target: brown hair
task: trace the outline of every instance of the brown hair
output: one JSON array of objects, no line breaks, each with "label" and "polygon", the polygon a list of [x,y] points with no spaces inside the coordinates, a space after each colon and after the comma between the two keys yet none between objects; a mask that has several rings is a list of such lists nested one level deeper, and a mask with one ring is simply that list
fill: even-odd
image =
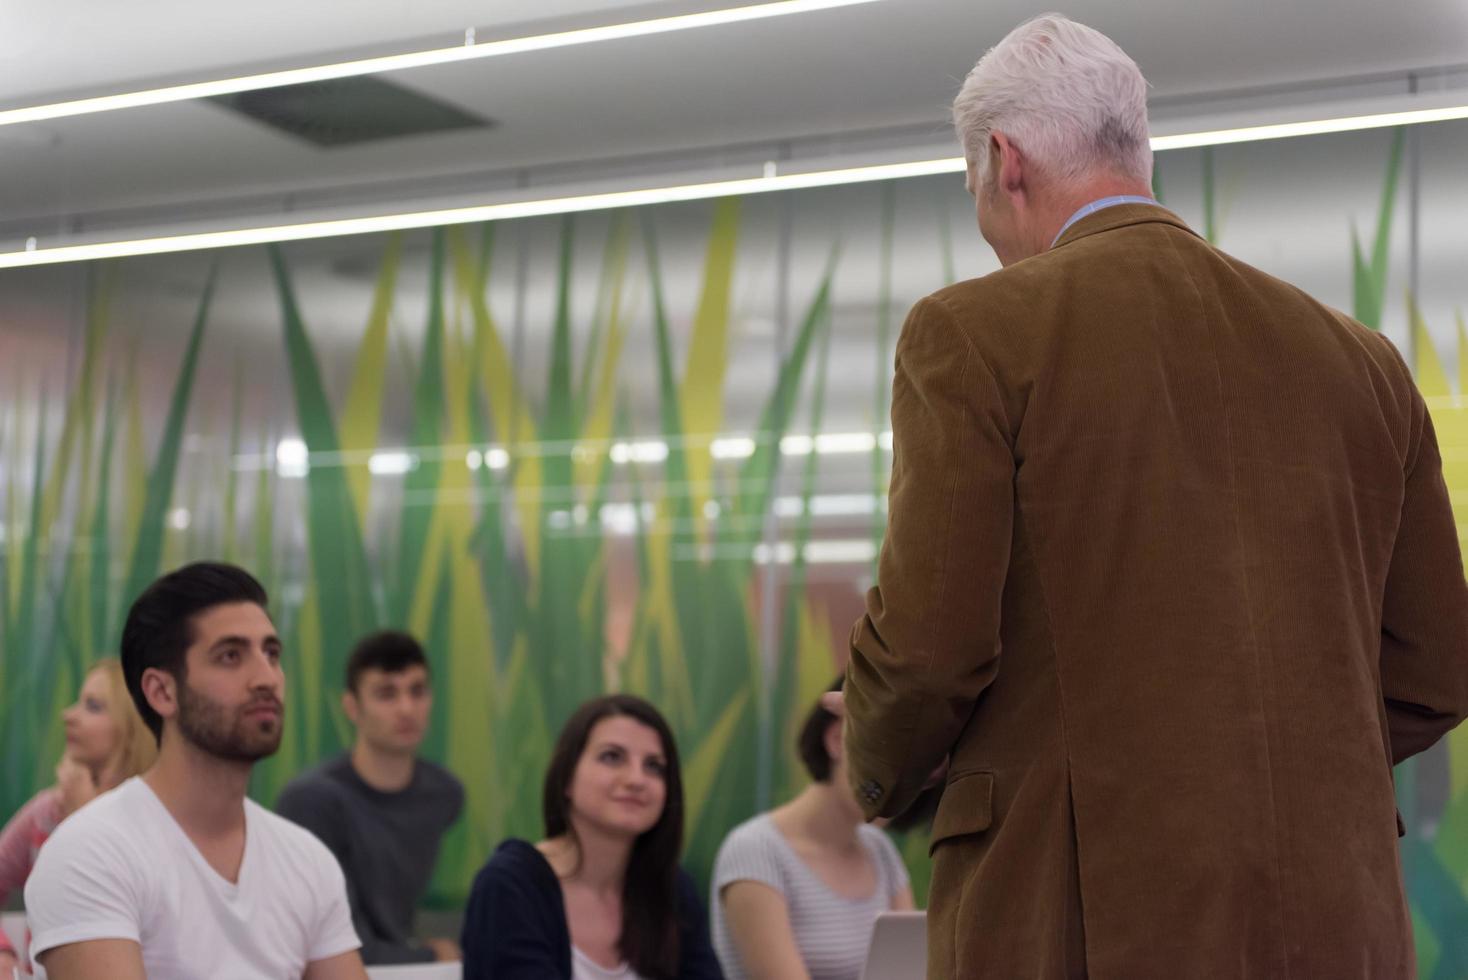
[{"label": "brown hair", "polygon": [[660,738],[665,764],[665,802],[657,823],[634,841],[623,886],[622,917],[619,950],[624,959],[639,975],[654,980],[676,980],[681,956],[677,909],[677,873],[683,833],[683,795],[676,743],[668,724],[654,706],[642,699],[628,694],[612,694],[583,703],[562,728],[546,772],[543,795],[543,813],[546,838],[569,835],[575,843],[575,832],[569,821],[567,793],[594,726],[607,717],[626,716],[654,730]]},{"label": "brown hair", "polygon": [[[813,780],[819,783],[829,783],[832,777],[833,761],[826,747],[826,735],[831,725],[839,721],[839,717],[825,708],[819,699],[812,706],[803,723],[796,740],[797,754]],[[844,679],[842,674],[825,691],[830,692],[842,690]]]}]

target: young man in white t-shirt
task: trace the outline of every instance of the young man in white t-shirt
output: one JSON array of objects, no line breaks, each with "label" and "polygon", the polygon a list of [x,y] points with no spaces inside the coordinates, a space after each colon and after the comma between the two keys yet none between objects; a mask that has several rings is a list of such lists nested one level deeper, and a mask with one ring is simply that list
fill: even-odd
[{"label": "young man in white t-shirt", "polygon": [[41,851],[25,890],[33,954],[52,980],[180,980],[206,977],[233,980],[365,980],[341,870],[328,850],[311,834],[245,798],[253,763],[277,751],[282,732],[285,681],[280,665],[280,643],[266,609],[266,594],[255,578],[235,566],[198,562],[158,579],[138,598],[129,613],[122,635],[121,658],[130,694],[161,744],[156,765],[98,799],[60,825]]}]

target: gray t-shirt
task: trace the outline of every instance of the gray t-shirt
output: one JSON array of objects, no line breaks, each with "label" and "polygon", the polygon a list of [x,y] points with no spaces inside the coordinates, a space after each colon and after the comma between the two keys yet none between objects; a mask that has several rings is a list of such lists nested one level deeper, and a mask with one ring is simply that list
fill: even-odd
[{"label": "gray t-shirt", "polygon": [[735,828],[722,843],[715,864],[710,905],[713,945],[728,980],[742,980],[748,975],[738,955],[725,918],[721,894],[724,887],[741,880],[758,881],[778,891],[786,901],[797,946],[812,980],[859,980],[877,915],[890,909],[896,895],[910,885],[908,875],[892,840],[881,830],[866,824],[858,827],[858,837],[876,873],[877,885],[870,897],[852,900],[835,893],[798,855],[768,814],[761,814]]},{"label": "gray t-shirt", "polygon": [[357,773],[345,753],[293,779],[277,798],[276,812],[316,835],[336,857],[345,875],[353,923],[362,944],[362,957],[368,965],[432,961],[433,951],[412,943],[414,913],[430,882],[443,832],[459,817],[464,797],[462,784],[444,768],[418,759],[411,783],[402,791],[387,793],[371,788]]}]

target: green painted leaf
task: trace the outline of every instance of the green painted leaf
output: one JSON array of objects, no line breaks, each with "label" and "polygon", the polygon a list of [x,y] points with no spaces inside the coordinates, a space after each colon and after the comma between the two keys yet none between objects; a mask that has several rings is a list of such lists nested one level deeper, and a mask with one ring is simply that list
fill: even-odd
[{"label": "green painted leaf", "polygon": [[[350,645],[379,624],[370,578],[370,568],[345,471],[338,465],[312,465],[307,475],[307,539],[318,594],[320,623],[329,624],[322,637],[320,668],[326,677],[341,677]],[[301,435],[311,456],[339,457],[340,445],[315,356],[298,308],[281,248],[270,245],[268,251],[281,303],[283,331]],[[334,739],[334,727],[310,735]]]},{"label": "green painted leaf", "polygon": [[[408,623],[418,594],[429,533],[437,503],[439,477],[442,464],[434,453],[420,454],[417,466],[406,474],[398,539],[398,567],[392,607],[392,621],[400,626]],[[444,409],[443,347],[444,343],[444,229],[435,229],[432,238],[429,278],[429,304],[419,373],[414,392],[411,446],[415,448],[439,446]]]},{"label": "green painted leaf", "polygon": [[178,466],[184,427],[206,325],[217,278],[218,260],[211,265],[179,370],[160,444],[148,481],[122,601],[124,610],[160,573],[167,514],[171,503]]}]

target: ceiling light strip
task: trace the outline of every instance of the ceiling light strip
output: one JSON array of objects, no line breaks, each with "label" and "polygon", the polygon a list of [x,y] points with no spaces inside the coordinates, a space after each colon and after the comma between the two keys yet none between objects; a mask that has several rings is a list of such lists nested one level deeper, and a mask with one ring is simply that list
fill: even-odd
[{"label": "ceiling light strip", "polygon": [[1395,111],[1308,121],[1252,126],[1165,136],[1154,136],[1151,140],[1153,151],[1159,151],[1326,134],[1457,120],[1468,118],[1468,105]]},{"label": "ceiling light strip", "polygon": [[684,30],[733,24],[875,2],[879,0],[779,0],[771,2],[588,28],[363,59],[320,66],[284,70],[0,111],[0,126],[220,96],[247,91],[533,52],[578,45],[648,36]]},{"label": "ceiling light strip", "polygon": [[[808,172],[447,209],[55,247],[0,253],[0,269],[352,235],[457,224],[603,210],[963,172],[966,166],[962,156],[921,161]],[[1152,147],[1158,151],[1454,120],[1468,119],[1468,106],[1407,110],[1303,122],[1275,124],[1152,137]]]},{"label": "ceiling light strip", "polygon": [[958,158],[783,175],[470,207],[191,234],[0,253],[0,268],[5,268],[281,242],[448,225],[630,207],[948,173],[963,172],[964,160]]}]

